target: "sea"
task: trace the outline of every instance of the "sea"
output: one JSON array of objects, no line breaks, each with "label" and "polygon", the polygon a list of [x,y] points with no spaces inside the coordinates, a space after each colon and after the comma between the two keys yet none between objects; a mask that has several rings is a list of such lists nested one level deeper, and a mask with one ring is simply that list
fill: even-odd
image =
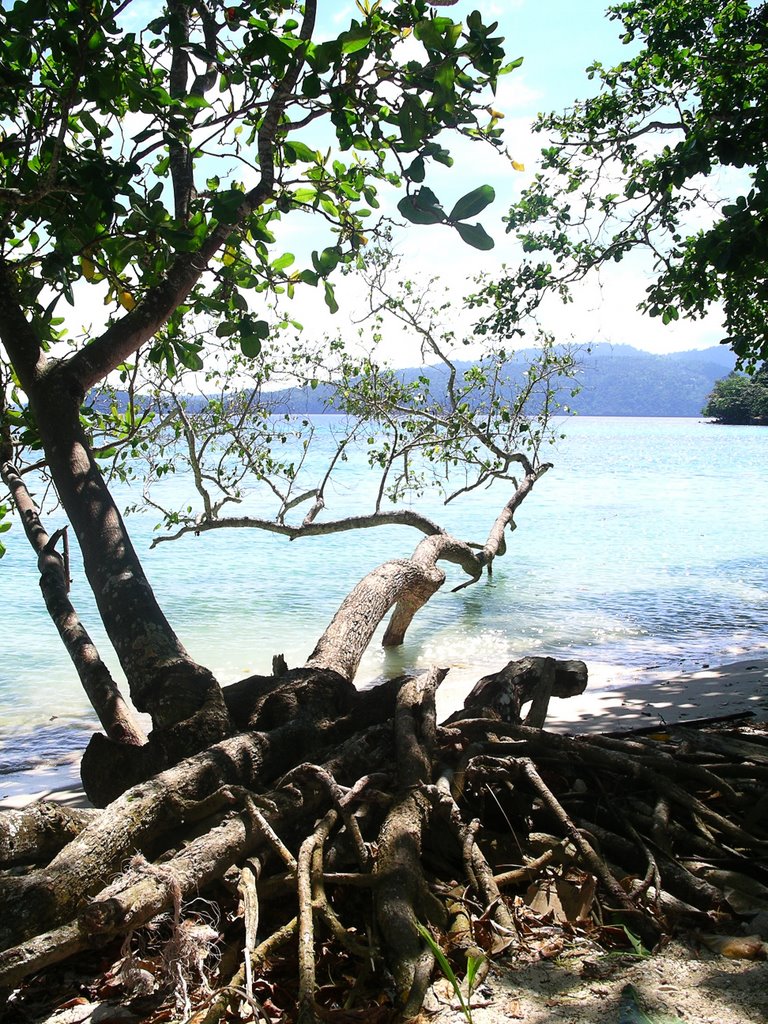
[{"label": "sea", "polygon": [[[450,667],[438,710],[449,713],[481,676],[525,655],[547,655],[612,666],[641,678],[650,670],[694,668],[768,654],[768,428],[719,425],[695,419],[570,417],[562,421],[547,460],[554,463],[519,510],[506,555],[495,562],[493,575],[455,594],[450,591],[466,579],[457,567],[447,566],[448,582],[419,614],[400,650],[384,652],[377,636],[359,668],[359,687],[434,664]],[[132,513],[126,521],[162,607],[191,654],[226,684],[254,673],[270,673],[272,656],[281,652],[290,666],[303,664],[338,605],[360,576],[388,558],[408,556],[422,535],[409,528],[393,527],[295,541],[250,529],[225,529],[149,547],[157,534],[155,513]],[[0,566],[0,798],[76,782],[78,756],[97,724],[40,596],[35,558],[20,529],[3,535],[9,549]],[[496,484],[444,506],[436,493],[418,498],[417,506],[463,539],[481,543],[510,491]],[[363,453],[351,456],[327,500],[329,517],[369,508],[376,484]],[[119,682],[121,678],[74,550],[72,601]],[[192,479],[180,473],[165,480],[165,497],[179,502],[193,497]],[[137,492],[120,484],[115,491],[122,504],[135,504]],[[317,417],[316,430],[331,437],[334,417]],[[61,523],[54,512],[45,522],[51,532]]]}]

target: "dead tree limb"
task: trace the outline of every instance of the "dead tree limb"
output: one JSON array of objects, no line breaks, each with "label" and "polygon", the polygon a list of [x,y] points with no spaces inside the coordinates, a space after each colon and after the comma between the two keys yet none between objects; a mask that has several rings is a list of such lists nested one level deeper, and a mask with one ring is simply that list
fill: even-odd
[{"label": "dead tree limb", "polygon": [[529,657],[509,662],[502,670],[480,678],[464,701],[463,709],[455,713],[448,719],[448,723],[468,717],[498,717],[503,721],[515,724],[521,723],[521,709],[528,701],[533,703],[524,724],[532,728],[543,728],[551,696],[566,698],[583,693],[589,680],[585,662],[573,660],[565,661],[542,657]]},{"label": "dead tree limb", "polygon": [[24,864],[44,864],[60,851],[92,821],[100,812],[87,808],[72,808],[52,802],[40,801],[18,810],[0,810],[0,867]]}]

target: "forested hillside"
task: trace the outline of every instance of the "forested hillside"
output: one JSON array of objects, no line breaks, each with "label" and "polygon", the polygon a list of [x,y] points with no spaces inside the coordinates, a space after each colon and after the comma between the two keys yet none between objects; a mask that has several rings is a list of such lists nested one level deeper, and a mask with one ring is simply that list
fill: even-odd
[{"label": "forested hillside", "polygon": [[[729,349],[718,347],[656,356],[632,347],[598,344],[582,351],[577,357],[580,392],[572,398],[570,385],[564,383],[560,402],[579,415],[699,417],[717,380],[728,374],[735,366],[735,357]],[[315,389],[294,390],[278,393],[280,405],[286,404],[291,411],[313,413],[329,412],[330,389],[319,386]],[[436,387],[446,371],[443,367],[405,369],[397,372],[407,381],[422,375],[430,376]],[[524,350],[515,354],[509,368],[512,385],[526,369],[532,350]],[[473,364],[469,362],[456,362],[457,372],[466,372]]]}]

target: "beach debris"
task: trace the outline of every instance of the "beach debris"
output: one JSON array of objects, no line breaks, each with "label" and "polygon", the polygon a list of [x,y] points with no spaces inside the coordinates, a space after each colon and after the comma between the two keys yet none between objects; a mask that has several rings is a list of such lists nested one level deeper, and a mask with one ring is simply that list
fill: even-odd
[{"label": "beach debris", "polygon": [[701,944],[716,953],[729,959],[740,960],[764,960],[768,958],[768,946],[759,935],[742,936],[711,934],[703,934],[699,933],[696,937]]}]

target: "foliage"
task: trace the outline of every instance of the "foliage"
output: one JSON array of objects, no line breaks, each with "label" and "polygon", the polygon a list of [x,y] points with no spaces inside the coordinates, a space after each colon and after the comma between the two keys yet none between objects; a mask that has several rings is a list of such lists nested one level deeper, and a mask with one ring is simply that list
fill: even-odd
[{"label": "foliage", "polygon": [[667,323],[682,317],[697,318],[722,305],[728,344],[746,362],[768,358],[768,174],[765,163],[765,139],[768,135],[768,59],[768,5],[736,0],[632,0],[610,7],[608,16],[617,22],[630,55],[614,68],[595,62],[587,71],[599,85],[598,94],[563,113],[540,117],[536,130],[551,137],[543,153],[543,169],[509,214],[508,230],[519,235],[528,259],[502,282],[497,293],[500,311],[511,321],[540,302],[542,295],[554,290],[566,297],[569,283],[641,249],[651,255],[656,273],[640,308]]},{"label": "foliage", "polygon": [[[267,299],[305,286],[319,287],[330,310],[338,309],[332,281],[334,271],[354,263],[378,230],[373,221],[388,188],[404,192],[406,208],[427,190],[425,180],[433,164],[451,166],[450,134],[501,146],[500,134],[486,108],[498,77],[517,64],[503,65],[502,40],[476,11],[462,25],[437,12],[427,1],[358,3],[348,24],[331,28],[329,5],[321,1],[249,0],[225,9],[206,0],[174,0],[145,22],[138,7],[109,0],[81,4],[24,0],[0,11],[0,335],[11,370],[2,372],[15,456],[42,446],[28,401],[32,382],[67,378],[67,392],[81,397],[117,369],[128,383],[144,360],[168,375],[205,369],[218,350],[199,331],[198,318],[214,318],[216,334],[248,360],[257,358],[272,329]],[[483,185],[460,199],[445,221],[472,245],[492,244],[474,218],[493,197]],[[111,406],[90,408],[85,425],[90,432],[104,426],[126,441],[149,422]],[[324,245],[320,227],[305,251],[288,252],[284,241],[288,219],[300,230],[309,217],[328,234]],[[103,303],[107,327],[91,326],[71,337],[72,305],[81,324],[93,317],[94,301]]]},{"label": "foliage", "polygon": [[[297,531],[313,522],[343,479],[346,460],[354,447],[363,450],[374,474],[370,507],[354,511],[377,517],[431,489],[441,492],[446,503],[496,481],[517,484],[516,474],[543,471],[545,452],[557,435],[552,416],[559,408],[555,395],[564,382],[573,394],[574,357],[567,351],[557,352],[546,338],[538,349],[515,353],[494,338],[486,338],[486,352],[477,362],[459,365],[455,355],[465,339],[454,332],[461,315],[460,304],[435,280],[402,279],[397,261],[387,249],[374,248],[367,254],[362,275],[369,288],[369,307],[356,345],[335,337],[311,341],[289,328],[268,338],[258,363],[244,358],[230,338],[219,339],[219,355],[205,376],[204,395],[193,397],[194,375],[189,372],[170,378],[157,370],[142,389],[153,396],[150,412],[161,429],[147,433],[143,446],[123,449],[118,458],[146,478],[145,496],[162,515],[164,527],[182,533],[228,525],[270,528],[275,524]],[[408,376],[390,368],[378,356],[377,345],[392,324],[419,338],[424,369]],[[163,502],[162,477],[179,469],[190,472],[196,483],[197,503],[171,508]],[[318,433],[311,419],[300,413],[301,393],[323,395],[324,411],[337,414],[330,429]]]},{"label": "foliage", "polygon": [[471,1010],[471,996],[475,977],[480,966],[485,958],[483,955],[477,956],[467,955],[467,997],[465,1001],[460,983],[450,963],[428,929],[421,924],[417,923],[417,930],[427,944],[445,977],[450,983],[458,999],[462,1012],[469,1024],[473,1021]]},{"label": "foliage", "polygon": [[717,382],[703,410],[703,416],[712,417],[722,424],[749,424],[757,421],[764,423],[768,422],[768,364],[763,364],[753,376],[735,372]]}]

